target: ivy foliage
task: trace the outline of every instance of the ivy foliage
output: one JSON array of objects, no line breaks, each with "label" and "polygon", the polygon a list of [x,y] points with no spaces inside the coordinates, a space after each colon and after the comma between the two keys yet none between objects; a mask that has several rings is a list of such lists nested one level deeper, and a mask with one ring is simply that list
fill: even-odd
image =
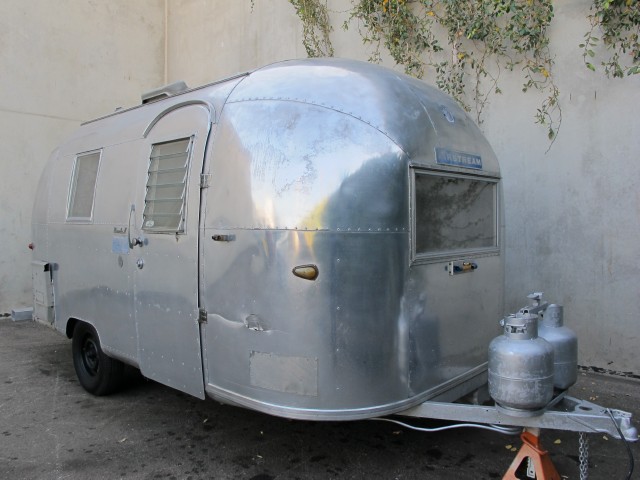
[{"label": "ivy foliage", "polygon": [[465,110],[474,112],[477,121],[482,123],[482,113],[491,94],[500,93],[499,79],[502,69],[519,70],[523,78],[522,90],[536,89],[545,93],[545,99],[536,111],[536,122],[546,126],[550,140],[556,136],[561,120],[561,111],[558,101],[559,91],[553,80],[552,72],[553,61],[549,53],[547,29],[553,17],[552,0],[472,0],[468,1],[446,0],[355,0],[350,20],[357,20],[364,41],[375,46],[371,61],[380,61],[380,49],[382,44],[397,64],[403,65],[406,73],[420,78],[426,74],[433,77],[437,86],[456,99]]},{"label": "ivy foliage", "polygon": [[328,57],[333,56],[334,52],[330,37],[330,33],[332,29],[330,25],[328,11],[326,5],[317,0],[289,0],[295,9],[298,16],[301,20],[303,25],[303,44],[309,57]]},{"label": "ivy foliage", "polygon": [[[431,76],[439,88],[455,98],[465,110],[474,112],[478,122],[482,122],[482,113],[491,94],[500,92],[498,80],[502,69],[520,69],[523,76],[523,90],[536,89],[546,93],[546,98],[537,110],[536,121],[547,126],[549,138],[554,139],[560,124],[561,112],[558,100],[559,93],[551,74],[553,62],[549,54],[546,30],[553,17],[552,0],[438,0],[352,0],[349,19],[343,26],[346,30],[355,21],[363,40],[374,47],[370,61],[381,62],[383,47],[397,64],[403,66],[406,73],[421,78],[426,75]],[[309,56],[333,56],[333,49],[330,40],[330,24],[325,0],[289,0],[303,24],[303,42]]]},{"label": "ivy foliage", "polygon": [[[553,142],[561,125],[562,113],[559,102],[559,90],[553,79],[553,59],[550,53],[547,31],[554,16],[553,0],[351,0],[348,19],[342,27],[348,30],[355,22],[364,43],[373,46],[370,61],[381,62],[384,51],[409,74],[419,78],[430,76],[439,88],[455,98],[464,109],[475,114],[477,122],[482,123],[482,113],[491,95],[501,93],[499,82],[503,70],[513,71],[522,75],[522,91],[536,90],[543,93],[543,100],[535,112],[536,122],[546,127],[549,139]],[[591,28],[581,46],[586,67],[596,70],[592,60],[596,55],[595,49],[602,42],[610,55],[601,63],[607,76],[618,77],[640,73],[640,47],[639,42],[640,0],[593,0],[589,17]],[[303,24],[303,43],[310,57],[330,56],[334,53],[330,38],[331,29],[326,0],[289,0]],[[601,39],[595,35],[599,30],[602,34]]]},{"label": "ivy foliage", "polygon": [[[589,18],[591,26],[590,31],[586,33],[584,43],[579,46],[583,49],[583,56],[586,66],[591,70],[597,70],[591,60],[596,56],[595,48],[602,42],[609,54],[601,63],[607,76],[617,78],[640,73],[640,2],[636,0],[594,0],[590,10]],[[601,39],[595,35],[597,31],[601,32]]]}]

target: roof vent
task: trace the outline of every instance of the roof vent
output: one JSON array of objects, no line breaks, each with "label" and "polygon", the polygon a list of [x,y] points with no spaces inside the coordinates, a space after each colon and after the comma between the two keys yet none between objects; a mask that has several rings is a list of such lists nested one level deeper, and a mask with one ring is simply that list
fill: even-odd
[{"label": "roof vent", "polygon": [[141,95],[142,104],[146,104],[167,98],[174,95],[187,91],[188,87],[184,81],[178,81],[146,92]]}]

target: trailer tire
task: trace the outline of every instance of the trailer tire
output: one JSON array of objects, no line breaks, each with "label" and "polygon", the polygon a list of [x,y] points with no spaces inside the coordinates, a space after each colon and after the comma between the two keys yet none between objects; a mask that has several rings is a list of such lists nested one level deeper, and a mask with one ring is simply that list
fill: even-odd
[{"label": "trailer tire", "polygon": [[79,322],[74,329],[72,343],[72,353],[75,370],[79,381],[83,388],[93,395],[100,396],[107,395],[116,391],[122,386],[124,367],[123,363],[106,355],[102,350],[97,332],[94,327],[86,323]]}]

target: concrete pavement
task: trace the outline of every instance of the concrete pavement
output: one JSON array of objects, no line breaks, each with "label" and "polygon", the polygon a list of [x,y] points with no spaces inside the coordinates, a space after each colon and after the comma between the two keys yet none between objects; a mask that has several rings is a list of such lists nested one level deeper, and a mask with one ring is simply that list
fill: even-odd
[{"label": "concrete pavement", "polygon": [[[264,480],[305,479],[501,479],[516,453],[510,450],[521,445],[518,438],[474,429],[461,429],[434,434],[416,433],[388,423],[370,421],[348,422],[312,422],[292,421],[220,404],[211,400],[202,401],[145,379],[131,369],[126,390],[108,397],[95,397],[85,392],[77,382],[71,359],[71,341],[53,331],[33,322],[15,323],[4,317],[0,321],[0,479],[241,479]],[[640,416],[640,381],[581,372],[579,383],[570,390],[572,395],[606,406],[632,411],[636,427]],[[590,437],[590,479],[624,479],[627,469],[627,454],[622,442],[592,433]],[[565,479],[579,479],[577,434],[546,430],[542,440],[559,472]],[[635,459],[640,459],[640,446],[632,444]],[[426,426],[440,425],[432,421],[419,421]]]}]

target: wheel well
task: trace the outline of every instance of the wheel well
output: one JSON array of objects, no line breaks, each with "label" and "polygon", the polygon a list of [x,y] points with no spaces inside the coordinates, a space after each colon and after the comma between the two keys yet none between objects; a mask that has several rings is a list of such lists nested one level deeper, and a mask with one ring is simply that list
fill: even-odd
[{"label": "wheel well", "polygon": [[70,318],[67,323],[66,326],[66,335],[70,340],[73,336],[73,333],[78,323],[80,323],[80,320],[74,318]]}]

